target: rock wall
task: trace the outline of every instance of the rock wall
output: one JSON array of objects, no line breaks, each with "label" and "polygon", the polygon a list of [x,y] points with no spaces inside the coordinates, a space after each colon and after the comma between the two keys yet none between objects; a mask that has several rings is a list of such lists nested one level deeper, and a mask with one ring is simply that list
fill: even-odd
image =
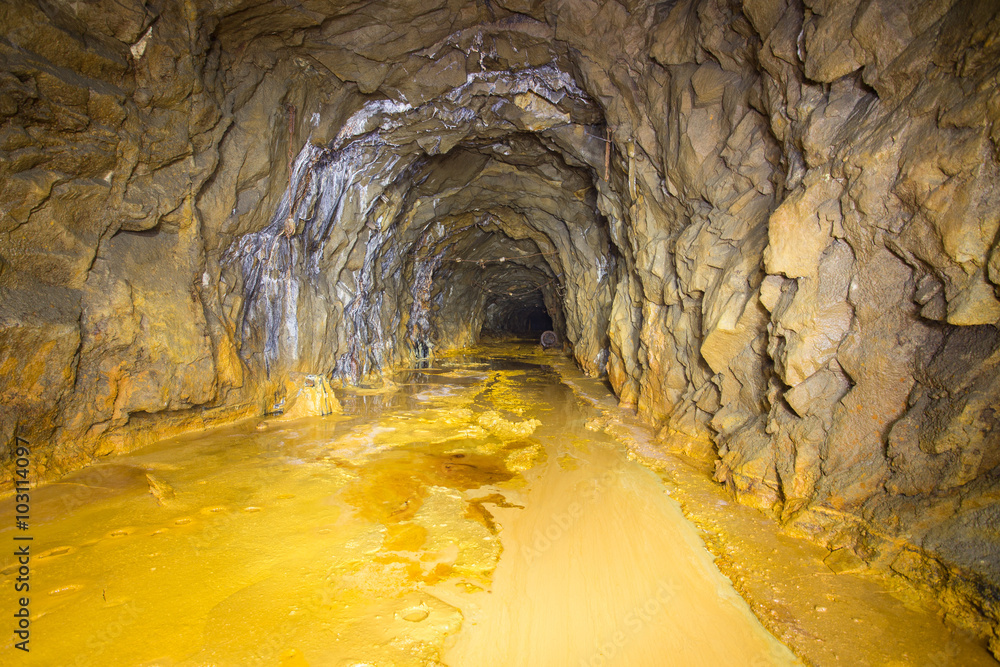
[{"label": "rock wall", "polygon": [[717,480],[794,530],[939,590],[955,619],[997,642],[1000,596],[998,377],[1000,10],[991,0],[726,1],[493,0],[486,3],[366,3],[364,11],[348,11],[321,0],[52,3],[0,3],[0,403],[0,436],[38,442],[37,472],[45,478],[179,430],[272,410],[287,397],[291,376],[374,383],[389,368],[463,344],[542,307],[584,370],[607,374],[621,400],[656,425],[661,446],[715,461]]}]

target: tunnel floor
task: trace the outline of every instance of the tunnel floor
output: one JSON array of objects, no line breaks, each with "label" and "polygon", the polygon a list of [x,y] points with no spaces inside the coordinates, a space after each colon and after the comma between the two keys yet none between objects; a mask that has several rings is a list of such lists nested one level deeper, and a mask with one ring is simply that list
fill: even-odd
[{"label": "tunnel floor", "polygon": [[[32,665],[492,665],[802,665],[761,623],[730,581],[749,568],[755,610],[786,641],[820,664],[990,664],[980,646],[947,631],[930,611],[888,594],[865,580],[819,571],[812,545],[762,532],[746,512],[695,483],[697,468],[676,464],[653,471],[600,428],[601,384],[578,376],[566,382],[569,361],[529,346],[493,345],[443,357],[431,368],[399,371],[383,389],[341,391],[342,415],[285,422],[273,419],[177,438],[98,464],[35,491],[33,498]],[[727,579],[674,497],[701,508],[701,529],[750,531],[741,540],[726,544]],[[879,622],[906,622],[900,645],[878,638]],[[899,661],[859,660],[858,651],[894,651]],[[4,555],[3,586],[13,585],[17,564]],[[855,605],[824,619],[827,607],[836,612],[839,597]],[[771,581],[767,594],[752,588]],[[856,636],[875,633],[869,644]],[[5,665],[13,649],[3,646]]]}]

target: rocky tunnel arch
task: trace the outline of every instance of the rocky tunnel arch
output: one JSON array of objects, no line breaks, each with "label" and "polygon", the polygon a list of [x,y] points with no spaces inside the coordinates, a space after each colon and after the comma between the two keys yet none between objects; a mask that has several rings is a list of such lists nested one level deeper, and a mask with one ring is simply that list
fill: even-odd
[{"label": "rocky tunnel arch", "polygon": [[[597,207],[596,184],[606,151],[600,112],[567,73],[546,65],[513,72],[485,71],[470,73],[466,82],[419,106],[381,100],[370,102],[352,115],[329,145],[307,142],[292,165],[290,184],[266,229],[236,239],[227,254],[240,301],[240,330],[248,335],[244,356],[260,356],[266,369],[335,373],[352,381],[374,374],[400,360],[475,342],[491,305],[491,326],[509,321],[506,315],[497,320],[495,296],[538,292],[536,301],[561,334],[573,344],[577,359],[590,373],[602,373],[607,355],[606,333],[613,290],[613,252],[607,224]],[[337,330],[336,340],[324,335],[329,326]]]}]

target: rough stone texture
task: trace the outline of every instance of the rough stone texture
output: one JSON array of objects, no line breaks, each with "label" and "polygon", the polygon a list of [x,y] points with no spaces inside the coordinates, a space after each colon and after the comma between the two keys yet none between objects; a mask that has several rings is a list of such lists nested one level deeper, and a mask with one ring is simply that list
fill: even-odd
[{"label": "rough stone texture", "polygon": [[715,461],[717,479],[749,502],[837,551],[839,567],[858,558],[936,588],[957,620],[1000,644],[1000,540],[997,536],[1000,277],[1000,8],[989,0],[628,1],[364,2],[349,6],[318,0],[48,3],[0,3],[0,436],[8,443],[15,432],[37,444],[37,471],[47,477],[179,429],[271,410],[295,392],[303,375],[376,383],[383,370],[475,341],[483,331],[516,329],[543,310],[584,370],[607,376],[620,397],[658,428],[660,444]]}]

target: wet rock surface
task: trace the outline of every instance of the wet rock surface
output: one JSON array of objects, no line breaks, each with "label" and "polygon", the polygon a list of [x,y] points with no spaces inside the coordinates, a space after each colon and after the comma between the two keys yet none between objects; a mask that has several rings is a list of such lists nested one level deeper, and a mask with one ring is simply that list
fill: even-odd
[{"label": "wet rock surface", "polygon": [[[251,419],[206,433],[186,434],[85,469],[35,492],[36,539],[50,547],[34,555],[34,582],[45,582],[33,615],[33,663],[61,664],[67,661],[128,667],[138,664],[478,666],[593,664],[658,667],[669,654],[685,664],[717,662],[738,654],[768,666],[803,664],[764,627],[713,563],[711,555],[668,495],[664,483],[605,435],[584,429],[586,411],[537,350],[499,346],[440,356],[433,367],[393,374],[395,389],[376,396],[341,388],[342,413],[332,417],[268,418],[263,433]],[[14,531],[15,499],[0,500],[0,539]],[[0,556],[0,585],[13,585],[19,565],[13,556]],[[3,664],[20,664],[9,643],[0,649]],[[709,630],[722,622],[729,629],[722,639]]]},{"label": "wet rock surface", "polygon": [[[7,443],[16,433],[36,444],[36,474],[47,479],[171,433],[274,410],[304,388],[294,379],[312,376],[379,390],[386,372],[477,341],[483,332],[551,327],[587,373],[607,376],[620,400],[659,429],[658,446],[703,457],[740,501],[759,508],[840,554],[837,563],[878,565],[940,591],[954,619],[998,643],[1000,541],[997,537],[1000,277],[998,154],[1000,15],[990,0],[911,2],[609,2],[365,3],[347,8],[319,0],[190,2],[4,3],[0,9],[0,434]],[[336,409],[318,396],[309,411]]]}]

